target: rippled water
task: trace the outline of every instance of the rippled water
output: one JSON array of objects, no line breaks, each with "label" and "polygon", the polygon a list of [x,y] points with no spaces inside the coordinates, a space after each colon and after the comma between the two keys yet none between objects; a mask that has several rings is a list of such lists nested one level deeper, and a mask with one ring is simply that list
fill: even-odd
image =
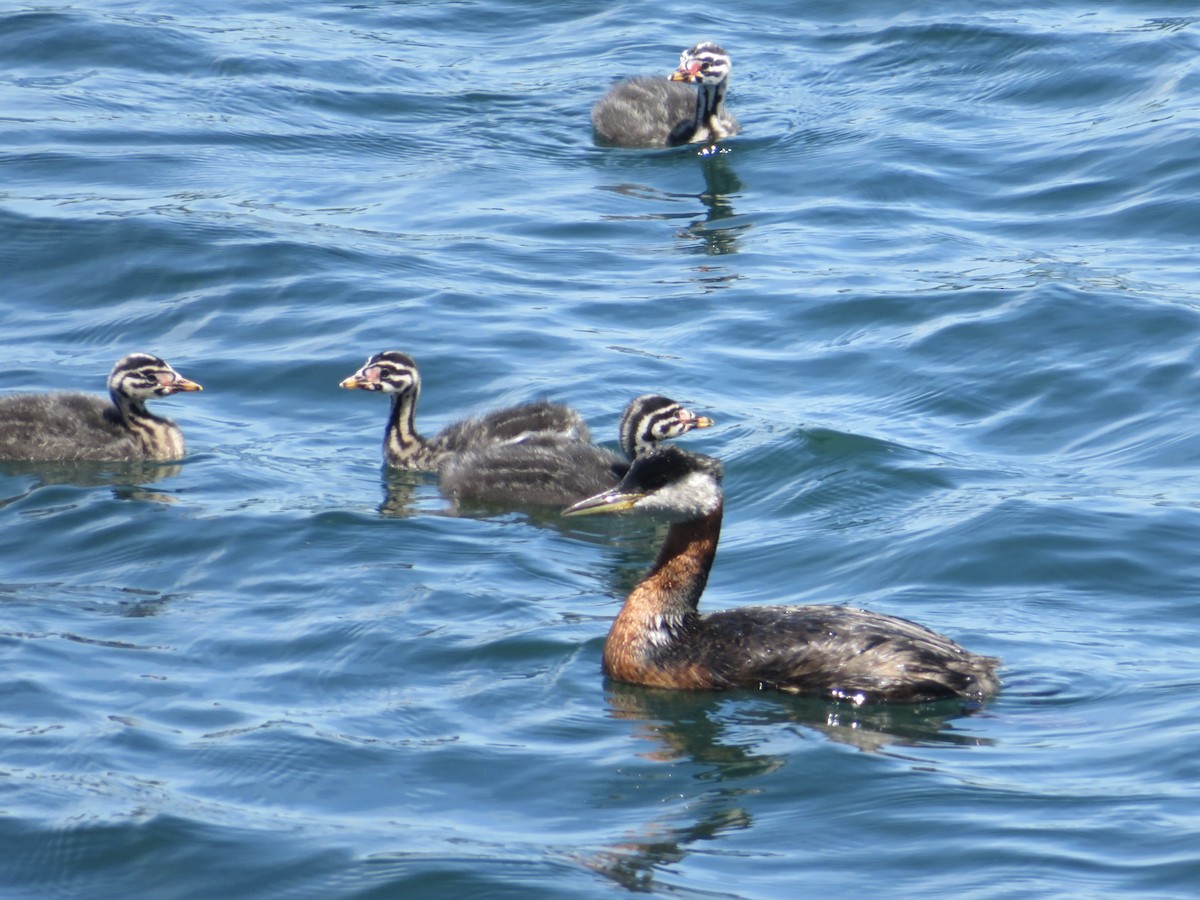
[{"label": "rippled water", "polygon": [[[1200,880],[1198,641],[1200,237],[1200,20],[1192,3],[975,4],[969,16],[935,3],[743,4],[730,8],[658,3],[259,3],[247,5],[98,2],[0,11],[0,305],[5,337],[0,389],[100,389],[114,359],[132,349],[158,352],[206,390],[157,404],[184,427],[191,451],[181,466],[69,468],[9,465],[0,470],[0,886],[5,896],[601,896],[626,890],[685,896],[1192,894]],[[336,387],[373,350],[407,349],[422,363],[424,426],[539,395],[576,404],[605,440],[630,396],[661,390],[718,420],[683,443],[726,462],[727,516],[705,608],[780,601],[849,603],[918,620],[1006,663],[1004,692],[974,716],[949,705],[858,710],[777,696],[669,694],[603,683],[597,668],[607,625],[662,533],[636,520],[565,523],[549,512],[452,512],[429,477],[380,473],[383,399]],[[668,71],[685,44],[718,38],[735,56],[730,102],[746,130],[716,155],[596,149],[590,139],[588,106],[616,73]]]}]

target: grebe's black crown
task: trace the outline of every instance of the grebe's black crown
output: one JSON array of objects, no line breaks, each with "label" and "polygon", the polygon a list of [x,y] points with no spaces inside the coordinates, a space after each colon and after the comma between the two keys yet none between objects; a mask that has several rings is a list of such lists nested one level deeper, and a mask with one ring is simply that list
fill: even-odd
[{"label": "grebe's black crown", "polygon": [[152,354],[141,352],[134,352],[125,356],[114,365],[114,370],[134,370],[150,366],[164,368],[168,365],[163,359]]},{"label": "grebe's black crown", "polygon": [[681,482],[690,475],[706,475],[720,485],[723,479],[723,467],[719,461],[711,457],[686,451],[674,445],[664,446],[645,456],[635,459],[618,490],[652,493]]},{"label": "grebe's black crown", "polygon": [[416,369],[416,362],[411,356],[400,351],[390,350],[377,353],[368,359],[364,366],[383,366],[402,367],[412,369]]}]

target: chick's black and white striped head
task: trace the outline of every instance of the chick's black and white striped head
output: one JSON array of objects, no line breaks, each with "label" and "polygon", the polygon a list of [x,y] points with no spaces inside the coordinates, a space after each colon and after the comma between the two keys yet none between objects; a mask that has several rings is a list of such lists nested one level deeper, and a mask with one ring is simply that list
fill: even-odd
[{"label": "chick's black and white striped head", "polygon": [[723,470],[719,461],[710,457],[685,451],[675,446],[665,446],[634,460],[628,472],[617,487],[576,503],[563,512],[567,516],[626,511],[640,511],[669,522],[685,522],[699,519],[719,510],[723,501],[722,486]]},{"label": "chick's black and white striped head", "polygon": [[620,443],[622,449],[630,459],[649,453],[662,441],[674,438],[696,428],[704,428],[713,425],[713,420],[704,416],[698,416],[678,403],[662,395],[646,394],[636,398],[627,406],[620,423]]},{"label": "chick's black and white striped head", "polygon": [[201,391],[202,386],[183,377],[161,358],[145,353],[132,353],[119,360],[111,371],[107,382],[110,395],[118,402],[124,400],[143,401],[159,397],[165,397],[181,391]]},{"label": "chick's black and white striped head", "polygon": [[679,66],[669,78],[673,81],[679,81],[703,85],[715,85],[725,81],[731,72],[732,64],[729,55],[718,45],[712,42],[701,42],[685,50],[681,54]]},{"label": "chick's black and white striped head", "polygon": [[369,357],[362,367],[352,375],[340,382],[340,387],[345,388],[401,394],[420,391],[420,377],[414,360],[406,354],[399,351],[390,350],[381,352]]}]

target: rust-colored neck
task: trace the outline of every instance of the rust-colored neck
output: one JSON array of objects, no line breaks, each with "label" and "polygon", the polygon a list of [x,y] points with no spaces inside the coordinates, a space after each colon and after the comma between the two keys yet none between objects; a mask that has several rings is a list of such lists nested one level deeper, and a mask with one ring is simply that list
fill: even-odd
[{"label": "rust-colored neck", "polygon": [[696,611],[700,597],[704,591],[719,541],[723,509],[719,506],[714,512],[695,520],[671,525],[652,569],[634,589],[626,601],[626,609],[634,602],[652,607],[663,613],[671,611]]},{"label": "rust-colored neck", "polygon": [[654,566],[629,595],[611,627],[604,650],[604,672],[616,680],[653,686],[695,688],[708,686],[708,677],[689,662],[690,639],[696,634],[699,620],[697,605],[706,585],[720,536],[722,508],[718,507],[715,511],[697,520],[671,525]]}]

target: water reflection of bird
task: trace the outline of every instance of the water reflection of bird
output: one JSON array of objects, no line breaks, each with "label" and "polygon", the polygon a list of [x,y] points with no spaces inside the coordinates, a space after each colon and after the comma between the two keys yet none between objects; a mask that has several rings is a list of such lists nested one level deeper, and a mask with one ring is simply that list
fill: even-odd
[{"label": "water reflection of bird", "polygon": [[421,383],[417,365],[410,356],[398,351],[385,351],[371,356],[360,369],[339,383],[342,388],[383,392],[391,395],[392,407],[385,433],[384,454],[386,464],[396,468],[420,471],[435,471],[449,456],[492,444],[518,442],[534,436],[552,435],[569,439],[588,440],[589,434],[586,424],[578,412],[561,404],[537,401],[500,409],[477,418],[467,418],[449,425],[434,437],[427,440],[416,431],[414,419]]},{"label": "water reflection of bird", "polygon": [[615,680],[650,686],[689,689],[755,688],[821,696],[858,703],[873,701],[916,702],[951,697],[981,700],[998,689],[997,660],[971,653],[944,636],[901,618],[845,607],[820,605],[743,607],[701,616],[697,608],[716,552],[723,510],[722,469],[718,461],[671,446],[636,460],[619,486],[569,507],[567,516],[635,509],[665,518],[671,525],[654,566],[628,596],[609,633],[604,650],[604,672]]},{"label": "water reflection of bird", "polygon": [[[925,704],[872,704],[850,707],[811,697],[789,697],[768,703],[762,695],[734,695],[692,691],[657,691],[611,681],[604,692],[612,717],[632,724],[631,735],[650,745],[638,757],[666,764],[673,776],[688,772],[687,783],[696,786],[679,798],[684,802],[671,806],[676,790],[658,794],[660,802],[642,803],[643,807],[665,810],[594,854],[581,858],[582,864],[632,891],[661,893],[680,862],[706,842],[755,825],[747,805],[746,779],[760,780],[796,762],[798,756],[778,732],[797,725],[868,752],[886,752],[892,744],[906,748],[898,755],[910,765],[914,759],[910,748],[940,744],[971,746],[989,744],[988,738],[955,730],[949,722],[963,715],[961,702],[947,701]],[[640,791],[652,790],[656,781],[664,792],[663,781],[634,774]],[[936,769],[934,761],[921,760],[921,765]],[[637,767],[623,766],[624,773],[637,773]],[[750,739],[747,726],[753,727],[755,736]]]},{"label": "water reflection of bird", "polygon": [[36,461],[92,461],[175,460],[183,458],[185,449],[182,432],[173,421],[148,411],[146,401],[177,393],[203,390],[200,385],[183,377],[162,359],[146,353],[132,353],[117,361],[108,378],[109,398],[73,392],[15,394],[0,398],[0,459]]},{"label": "water reflection of bird", "polygon": [[543,439],[487,447],[447,459],[440,472],[442,492],[451,497],[488,503],[560,506],[615,486],[624,477],[633,459],[651,452],[660,442],[714,424],[710,418],[696,415],[678,403],[661,395],[645,394],[628,403],[620,421],[619,436],[623,456],[587,441]]},{"label": "water reflection of bird", "polygon": [[[640,757],[662,761],[687,760],[714,767],[714,776],[725,781],[772,772],[786,765],[791,757],[769,736],[780,727],[803,735],[813,731],[834,742],[849,745],[865,752],[888,752],[891,747],[945,746],[987,746],[993,742],[987,737],[955,725],[968,711],[957,698],[921,703],[832,704],[820,696],[786,696],[768,702],[765,694],[744,692],[734,694],[703,691],[656,691],[611,680],[606,687],[606,699],[613,717],[634,723],[633,735],[652,745]],[[739,740],[740,729],[750,723],[764,730],[762,743]]]},{"label": "water reflection of bird", "polygon": [[[592,121],[597,141],[602,144],[624,147],[660,147],[717,141],[738,133],[740,125],[727,110],[724,102],[731,66],[730,58],[722,48],[712,42],[702,42],[682,52],[678,68],[667,79],[653,76],[639,76],[617,82],[595,105],[592,111]],[[696,84],[696,91],[686,87],[684,83]]]}]

